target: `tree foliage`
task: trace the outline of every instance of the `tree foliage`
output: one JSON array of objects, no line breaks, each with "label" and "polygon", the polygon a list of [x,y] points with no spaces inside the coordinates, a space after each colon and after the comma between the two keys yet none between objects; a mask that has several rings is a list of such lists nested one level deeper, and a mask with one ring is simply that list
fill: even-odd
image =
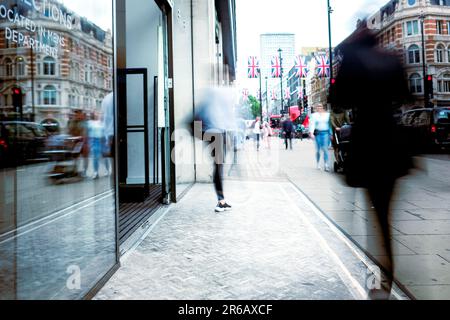
[{"label": "tree foliage", "polygon": [[250,106],[251,112],[254,118],[261,116],[261,105],[259,101],[253,96],[250,95],[249,98],[248,102]]}]

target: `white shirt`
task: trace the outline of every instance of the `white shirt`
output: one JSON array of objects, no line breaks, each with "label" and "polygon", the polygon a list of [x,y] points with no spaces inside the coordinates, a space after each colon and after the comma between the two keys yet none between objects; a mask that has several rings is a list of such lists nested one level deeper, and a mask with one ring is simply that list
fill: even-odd
[{"label": "white shirt", "polygon": [[326,112],[322,113],[315,112],[317,113],[312,114],[310,124],[310,131],[312,134],[315,130],[322,131],[330,131],[330,113]]},{"label": "white shirt", "polygon": [[261,128],[260,130],[261,124],[260,120],[259,122],[258,120],[255,124],[255,126],[253,130],[253,133],[256,134],[261,134]]}]

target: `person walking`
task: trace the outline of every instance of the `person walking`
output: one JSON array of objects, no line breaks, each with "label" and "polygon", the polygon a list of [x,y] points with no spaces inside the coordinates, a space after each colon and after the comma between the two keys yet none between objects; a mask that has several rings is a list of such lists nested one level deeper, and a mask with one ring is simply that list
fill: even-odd
[{"label": "person walking", "polygon": [[[81,110],[75,110],[71,116],[67,126],[68,130],[68,135],[72,137],[79,137],[82,142],[82,147],[80,157],[81,155],[81,168],[82,176],[86,177],[89,164],[89,152],[90,146],[89,148],[88,129],[88,121],[86,113]],[[78,168],[78,162],[77,165]]]},{"label": "person walking", "polygon": [[93,179],[98,179],[99,177],[100,160],[102,156],[102,144],[104,137],[104,127],[102,121],[100,121],[100,117],[98,113],[94,112],[92,115],[92,119],[88,122],[88,134],[89,138],[90,154],[93,160]]},{"label": "person walking", "polygon": [[310,134],[312,139],[314,139],[316,144],[316,155],[317,169],[321,169],[320,165],[321,155],[323,152],[324,164],[324,171],[330,171],[329,156],[329,151],[330,141],[332,133],[330,122],[330,113],[325,110],[322,104],[319,104],[315,106],[316,112],[312,114],[311,119],[310,126],[311,132]]},{"label": "person walking", "polygon": [[403,66],[395,54],[384,51],[377,46],[376,36],[367,27],[362,27],[355,35],[353,39],[342,48],[343,59],[333,92],[332,103],[352,109],[352,133],[345,174],[348,185],[355,188],[365,188],[375,209],[382,236],[380,246],[380,255],[387,257],[384,265],[387,277],[385,287],[380,289],[375,288],[369,291],[369,296],[374,299],[389,299],[394,275],[394,263],[392,254],[391,233],[389,224],[390,204],[397,179],[406,175],[413,166],[411,143],[410,136],[397,126],[393,114],[393,110],[409,100],[410,96]]},{"label": "person walking", "polygon": [[[350,120],[349,113],[348,111],[338,107],[336,107],[332,110],[331,117],[331,124],[333,133],[333,137],[337,137],[340,141],[340,136],[341,128],[345,125],[350,125]],[[334,151],[336,161],[340,160],[339,159],[339,155],[338,142],[335,138],[333,140],[332,138],[332,143]]]},{"label": "person walking", "polygon": [[293,132],[295,131],[295,127],[294,127],[293,123],[289,117],[283,121],[283,122],[282,126],[285,139],[285,146],[287,151],[290,146],[290,150],[293,150],[292,139]]},{"label": "person walking", "polygon": [[262,126],[263,128],[263,140],[267,149],[271,149],[270,137],[274,134],[273,133],[272,129],[267,121],[264,121]]},{"label": "person walking", "polygon": [[211,155],[213,158],[213,180],[215,191],[217,196],[218,202],[215,208],[215,212],[219,213],[232,210],[232,206],[227,203],[224,193],[223,178],[223,170],[225,159],[225,136],[228,131],[237,131],[237,120],[232,109],[233,103],[232,94],[226,89],[216,88],[212,88],[206,90],[196,111],[194,119],[194,136],[206,143],[211,142],[210,144],[213,148]]},{"label": "person walking", "polygon": [[260,117],[257,117],[254,123],[253,132],[254,136],[255,135],[257,151],[259,151],[260,147],[262,131],[262,125]]}]

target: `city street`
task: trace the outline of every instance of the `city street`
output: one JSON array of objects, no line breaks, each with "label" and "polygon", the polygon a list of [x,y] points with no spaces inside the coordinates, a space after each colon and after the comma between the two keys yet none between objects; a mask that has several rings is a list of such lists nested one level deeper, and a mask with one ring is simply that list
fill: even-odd
[{"label": "city street", "polygon": [[[91,198],[93,194],[102,194],[109,191],[113,188],[111,179],[102,168],[100,179],[94,180],[88,177],[92,176],[91,170],[87,171],[88,178],[81,178],[66,179],[65,183],[56,183],[59,181],[52,181],[49,177],[49,170],[54,163],[50,162],[20,167],[17,171],[10,169],[0,170],[0,206],[4,209],[0,211],[0,238],[7,237],[7,233],[16,228],[26,226],[30,223],[45,220],[48,216],[53,215],[53,217],[68,206],[75,206]],[[17,200],[12,196],[17,192]],[[13,207],[15,202],[18,207]],[[92,168],[92,158],[90,162]]]},{"label": "city street", "polygon": [[[391,224],[393,233],[393,245],[396,267],[396,277],[415,298],[422,299],[436,299],[441,298],[450,299],[450,190],[448,182],[450,178],[450,163],[447,155],[427,155],[416,160],[419,169],[399,182],[392,204]],[[377,239],[378,229],[374,212],[367,200],[364,191],[347,187],[342,176],[317,170],[315,166],[315,147],[312,141],[306,140],[302,142],[296,141],[293,152],[281,152],[280,157],[280,168],[289,178],[333,223],[372,257],[383,265],[384,257],[380,255]]]},{"label": "city street", "polygon": [[[373,210],[368,204],[363,191],[346,187],[340,175],[317,170],[315,166],[313,141],[295,141],[294,151],[285,151],[281,141],[273,139],[271,150],[262,149],[258,154],[252,142],[248,142],[244,150],[238,153],[238,164],[227,166],[226,196],[234,206],[234,211],[221,214],[214,213],[214,192],[211,184],[197,184],[180,203],[170,208],[152,228],[146,239],[123,260],[123,266],[99,294],[96,299],[352,299],[364,299],[367,265],[374,267],[367,255],[382,265],[384,261],[377,243],[378,230]],[[426,158],[421,159],[422,169],[401,181],[393,203],[392,226],[397,282],[415,298],[422,299],[450,298],[450,266],[449,257],[450,221],[448,181],[448,162]],[[397,287],[394,298],[406,298]]]}]

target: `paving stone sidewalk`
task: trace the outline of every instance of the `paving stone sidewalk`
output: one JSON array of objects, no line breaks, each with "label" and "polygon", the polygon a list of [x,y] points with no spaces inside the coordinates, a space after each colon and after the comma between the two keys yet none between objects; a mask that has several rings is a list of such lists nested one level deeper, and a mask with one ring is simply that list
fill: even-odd
[{"label": "paving stone sidewalk", "polygon": [[[418,299],[450,299],[450,162],[447,156],[426,156],[418,158],[421,169],[399,181],[392,203],[391,223],[393,234],[393,244],[396,266],[396,278]],[[293,152],[284,151],[281,144],[272,143],[278,148],[280,171],[285,174],[350,238],[356,242],[382,264],[386,262],[378,243],[378,230],[375,213],[363,190],[350,188],[345,183],[341,175],[320,171],[315,168],[315,147],[312,141],[306,140],[302,142],[296,141]],[[265,157],[273,157],[268,153]],[[264,163],[264,157],[259,162]]]},{"label": "paving stone sidewalk", "polygon": [[327,241],[338,242],[330,230],[321,231],[325,238],[321,237],[311,225],[312,215],[295,195],[292,184],[282,180],[268,182],[226,181],[226,194],[235,206],[233,211],[218,214],[214,212],[215,198],[212,184],[196,184],[178,204],[174,205],[136,249],[123,259],[121,268],[97,295],[95,299],[166,300],[257,300],[337,299],[341,300],[360,299],[364,297],[339,264],[339,257],[357,274],[363,266],[342,243],[338,244],[342,251],[330,253]]}]

